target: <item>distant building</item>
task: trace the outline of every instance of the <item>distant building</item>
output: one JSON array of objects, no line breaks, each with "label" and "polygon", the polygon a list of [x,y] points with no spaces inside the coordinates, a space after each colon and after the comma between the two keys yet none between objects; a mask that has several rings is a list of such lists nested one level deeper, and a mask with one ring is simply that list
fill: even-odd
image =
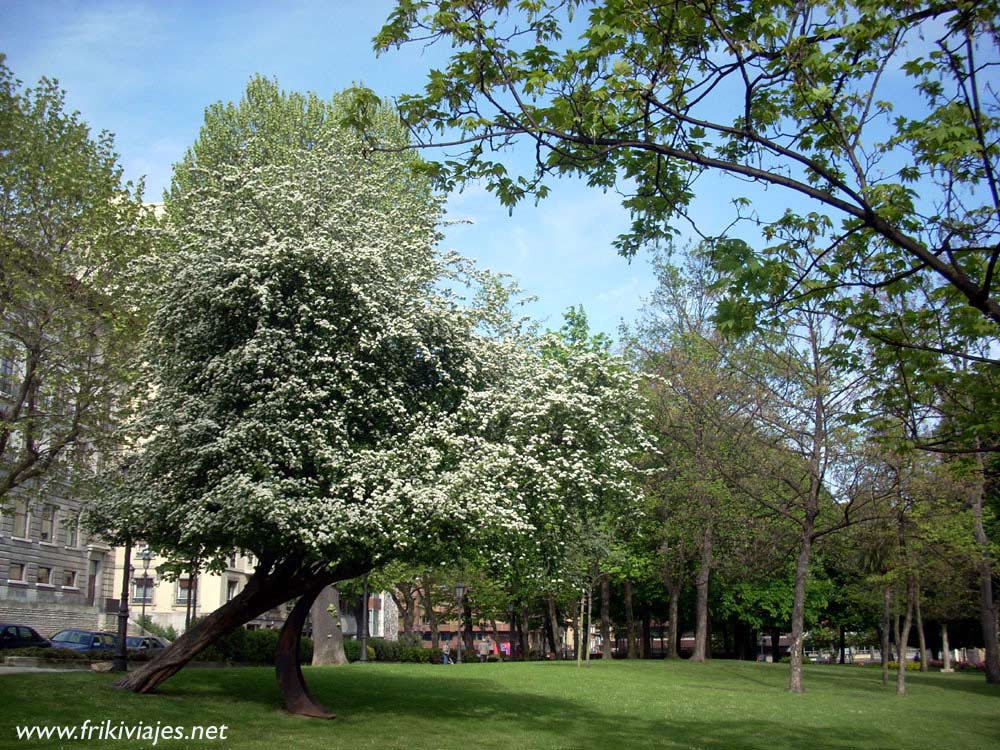
[{"label": "distant building", "polygon": [[0,621],[26,624],[47,637],[64,628],[73,627],[101,630],[113,627],[118,604],[113,593],[114,550],[99,540],[88,538],[79,523],[80,504],[64,484],[47,477],[42,490],[36,482],[16,488],[8,496],[6,506],[0,509]]}]

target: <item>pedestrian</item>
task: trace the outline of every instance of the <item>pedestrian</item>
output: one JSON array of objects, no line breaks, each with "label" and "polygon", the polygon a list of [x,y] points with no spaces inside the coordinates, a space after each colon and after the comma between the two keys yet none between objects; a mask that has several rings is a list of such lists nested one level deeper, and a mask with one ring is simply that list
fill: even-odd
[{"label": "pedestrian", "polygon": [[492,643],[489,636],[484,636],[478,645],[479,659],[481,663],[486,662],[488,656],[491,652],[492,648]]},{"label": "pedestrian", "polygon": [[451,664],[450,653],[451,649],[450,645],[450,641],[445,641],[441,649],[443,660],[442,664]]}]

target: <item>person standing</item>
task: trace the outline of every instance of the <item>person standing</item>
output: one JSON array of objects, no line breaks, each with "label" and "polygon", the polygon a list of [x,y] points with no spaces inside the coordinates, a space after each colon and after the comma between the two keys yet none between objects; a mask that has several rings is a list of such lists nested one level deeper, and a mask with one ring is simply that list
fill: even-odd
[{"label": "person standing", "polygon": [[479,659],[481,663],[487,662],[487,656],[491,653],[492,647],[492,643],[489,636],[484,636],[478,645],[478,649]]},{"label": "person standing", "polygon": [[445,641],[441,649],[443,660],[442,664],[451,664],[450,653],[451,650],[450,641]]}]

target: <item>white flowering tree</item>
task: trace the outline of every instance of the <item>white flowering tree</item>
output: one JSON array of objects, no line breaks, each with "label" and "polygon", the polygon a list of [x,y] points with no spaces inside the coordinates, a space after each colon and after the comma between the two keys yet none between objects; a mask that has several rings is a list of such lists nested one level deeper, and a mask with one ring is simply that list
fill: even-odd
[{"label": "white flowering tree", "polygon": [[483,407],[490,415],[486,434],[493,437],[496,448],[490,474],[503,484],[495,490],[513,496],[520,503],[519,516],[524,522],[515,535],[504,529],[505,536],[491,546],[494,568],[517,604],[524,631],[531,600],[544,599],[551,632],[546,634],[558,654],[556,602],[570,602],[582,588],[588,588],[605,546],[641,512],[641,492],[636,460],[652,446],[645,430],[646,408],[639,375],[608,349],[610,342],[604,337],[590,337],[582,308],[568,311],[564,328],[558,333],[549,333],[532,344],[533,355],[521,360],[521,369],[509,390]]},{"label": "white flowering tree", "polygon": [[[436,252],[439,206],[427,189],[405,177],[406,163],[398,156],[365,153],[360,135],[336,122],[337,104],[278,93],[274,83],[257,79],[239,106],[210,108],[202,138],[178,169],[163,227],[167,266],[145,342],[142,408],[130,431],[136,450],[125,462],[126,481],[91,511],[92,526],[112,537],[138,539],[179,560],[197,560],[204,569],[237,549],[253,554],[257,569],[240,595],[190,629],[157,659],[122,679],[121,687],[149,692],[221,635],[287,600],[300,597],[282,640],[296,641],[309,603],[328,583],[362,574],[385,560],[421,557],[467,540],[466,530],[518,525],[518,510],[481,477],[475,413],[522,355],[520,345],[496,332],[505,319],[500,285],[490,282],[466,302],[454,291],[479,281],[463,260]],[[287,668],[286,700],[292,710],[324,714],[305,694],[296,663]],[[237,114],[242,135],[218,148],[221,133],[231,134]],[[297,143],[275,151],[273,143]]]}]

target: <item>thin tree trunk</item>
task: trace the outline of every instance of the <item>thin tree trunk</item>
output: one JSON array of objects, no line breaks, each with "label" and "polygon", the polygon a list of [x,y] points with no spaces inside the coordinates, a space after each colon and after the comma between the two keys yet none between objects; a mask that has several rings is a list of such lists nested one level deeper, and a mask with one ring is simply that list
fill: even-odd
[{"label": "thin tree trunk", "polygon": [[601,592],[601,603],[600,608],[602,648],[602,659],[613,659],[610,626],[610,575],[607,573],[603,573],[600,580]]},{"label": "thin tree trunk", "polygon": [[421,581],[421,592],[423,601],[425,618],[431,631],[431,648],[435,651],[440,650],[440,638],[438,617],[435,608],[435,603],[433,599],[433,582],[429,576],[424,576]]},{"label": "thin tree trunk", "polygon": [[710,575],[713,562],[713,535],[711,527],[707,526],[704,531],[702,539],[698,572],[696,578],[696,622],[694,650],[690,658],[691,662],[705,662],[708,656],[708,607]]},{"label": "thin tree trunk", "polygon": [[846,635],[844,626],[840,624],[838,632],[839,645],[838,643],[839,656],[838,660],[840,664],[846,664]]},{"label": "thin tree trunk", "polygon": [[807,513],[800,550],[797,557],[790,640],[790,670],[788,691],[801,694],[804,690],[802,676],[803,644],[804,638],[805,599],[811,553],[813,518]]},{"label": "thin tree trunk", "polygon": [[778,664],[780,660],[780,628],[772,628],[770,633],[771,637],[772,663]]},{"label": "thin tree trunk", "polygon": [[916,624],[920,657],[920,672],[929,672],[929,656],[926,641],[921,612],[919,586],[916,591],[915,604],[915,610]]},{"label": "thin tree trunk", "polygon": [[648,603],[644,603],[642,609],[642,626],[643,630],[641,643],[642,647],[641,650],[642,658],[652,658],[652,617],[651,610]]},{"label": "thin tree trunk", "polygon": [[590,636],[592,629],[592,585],[588,585],[588,589],[586,594],[587,606],[587,625],[586,630],[587,634],[586,653],[586,664],[589,668],[591,659]]},{"label": "thin tree trunk", "polygon": [[470,601],[467,594],[463,599],[462,620],[464,635],[463,637],[465,653],[469,655],[470,662],[474,653],[473,615]]},{"label": "thin tree trunk", "polygon": [[630,579],[626,579],[624,583],[624,592],[627,635],[628,642],[627,651],[627,659],[637,659],[635,631],[635,623],[632,598],[632,583]]},{"label": "thin tree trunk", "polygon": [[317,597],[311,608],[311,616],[314,646],[312,662],[312,666],[331,665],[342,665],[348,663],[343,644],[343,635],[340,622],[339,588],[332,585],[323,589]]},{"label": "thin tree trunk", "polygon": [[896,689],[897,695],[906,695],[906,656],[907,646],[910,630],[912,625],[916,595],[916,585],[915,576],[909,575],[907,583],[907,606],[901,634],[898,630],[898,617],[897,621],[897,648],[899,657]]},{"label": "thin tree trunk", "polygon": [[985,662],[986,682],[992,684],[1000,684],[1000,644],[998,644],[998,634],[992,581],[993,575],[989,544],[983,521],[983,501],[985,489],[984,476],[984,462],[981,454],[976,454],[978,472],[968,492],[971,508],[973,512],[973,529],[976,542],[979,549],[980,560],[977,566],[980,580],[979,616],[985,649]]},{"label": "thin tree trunk", "polygon": [[883,599],[881,645],[881,662],[882,684],[887,686],[889,678],[889,646],[891,619],[892,587],[888,584],[883,585]]},{"label": "thin tree trunk", "polygon": [[584,636],[582,632],[585,615],[585,595],[581,593],[578,618],[574,623],[574,631],[576,639],[576,647],[577,667],[579,668],[582,664]]},{"label": "thin tree trunk", "polygon": [[523,660],[530,660],[530,644],[529,631],[530,615],[527,603],[522,603],[520,617],[519,616],[521,648]]},{"label": "thin tree trunk", "polygon": [[679,591],[671,589],[669,593],[669,618],[668,647],[666,658],[671,659],[677,659],[679,656],[678,649],[679,625],[678,621],[679,613]]},{"label": "thin tree trunk", "polygon": [[950,643],[949,645],[947,623],[943,622],[941,625],[942,647],[942,671],[947,672],[952,672],[953,670],[951,660]]},{"label": "thin tree trunk", "polygon": [[547,596],[547,608],[550,631],[550,640],[552,647],[552,652],[554,660],[562,660],[562,652],[559,641],[559,635],[558,614],[555,600],[553,596]]}]

